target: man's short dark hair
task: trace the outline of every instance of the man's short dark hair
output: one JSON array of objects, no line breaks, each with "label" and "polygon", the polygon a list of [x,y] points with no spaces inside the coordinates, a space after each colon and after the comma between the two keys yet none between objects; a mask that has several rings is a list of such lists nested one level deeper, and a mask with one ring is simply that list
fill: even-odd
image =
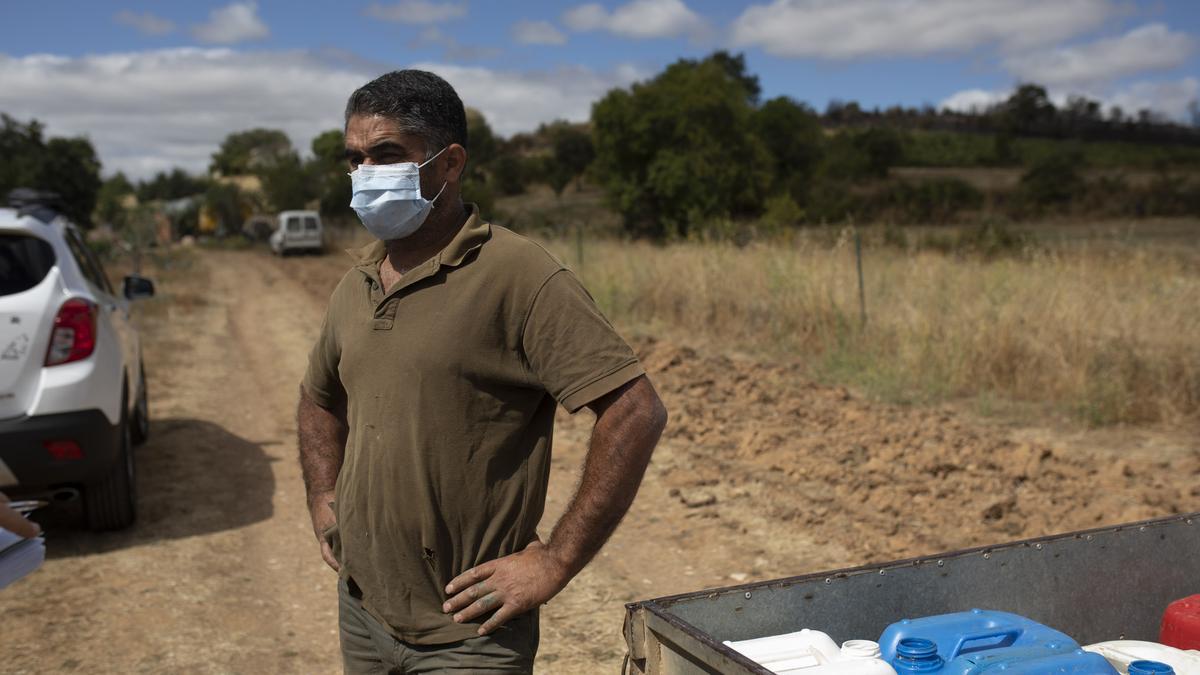
[{"label": "man's short dark hair", "polygon": [[428,143],[427,152],[433,153],[453,143],[467,147],[467,124],[463,103],[451,85],[434,73],[412,69],[389,72],[362,86],[352,93],[347,104],[345,114],[346,123],[353,115],[378,115],[394,121],[406,132],[424,139]]}]

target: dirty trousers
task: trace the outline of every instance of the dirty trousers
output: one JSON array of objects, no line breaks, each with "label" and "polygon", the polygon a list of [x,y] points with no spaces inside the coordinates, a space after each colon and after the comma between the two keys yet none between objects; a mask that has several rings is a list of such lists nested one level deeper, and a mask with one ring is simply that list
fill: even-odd
[{"label": "dirty trousers", "polygon": [[489,635],[446,644],[428,645],[410,644],[396,639],[385,626],[362,607],[360,594],[352,579],[338,581],[340,639],[344,670],[347,675],[409,675],[446,672],[460,674],[531,673],[539,640],[538,611],[534,611],[509,621],[498,630]]}]

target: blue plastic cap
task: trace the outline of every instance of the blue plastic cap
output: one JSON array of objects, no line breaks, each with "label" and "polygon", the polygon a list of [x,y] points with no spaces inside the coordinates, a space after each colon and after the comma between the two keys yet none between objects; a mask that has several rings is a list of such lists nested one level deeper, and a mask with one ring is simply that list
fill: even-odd
[{"label": "blue plastic cap", "polygon": [[892,664],[898,673],[927,673],[941,669],[944,663],[943,659],[937,654],[937,646],[933,641],[923,638],[903,638],[899,643]]},{"label": "blue plastic cap", "polygon": [[1162,662],[1147,660],[1137,660],[1129,664],[1128,671],[1128,675],[1171,675],[1175,672],[1171,666]]}]

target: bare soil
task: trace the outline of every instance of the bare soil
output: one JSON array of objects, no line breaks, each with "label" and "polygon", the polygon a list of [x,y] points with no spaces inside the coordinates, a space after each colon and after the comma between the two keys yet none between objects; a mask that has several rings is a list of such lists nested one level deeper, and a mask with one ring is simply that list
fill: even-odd
[{"label": "bare soil", "polygon": [[[1200,504],[1200,443],[1192,432],[1069,432],[1044,428],[1017,428],[979,420],[948,407],[906,408],[875,404],[844,389],[809,382],[800,363],[768,363],[638,335],[631,338],[672,414],[634,509],[599,557],[543,610],[540,673],[618,672],[624,650],[620,632],[624,602],[1193,510]],[[160,297],[146,305],[141,317],[154,420],[149,442],[138,450],[139,520],[129,531],[100,535],[81,531],[68,508],[41,513],[50,558],[43,569],[0,594],[4,670],[16,673],[81,672],[310,673],[339,671],[334,574],[322,564],[309,523],[296,455],[294,412],[297,388],[330,291],[349,263],[342,255],[277,259],[258,251],[194,251],[186,268],[160,272]],[[544,532],[548,533],[574,489],[592,418],[560,414]]]}]

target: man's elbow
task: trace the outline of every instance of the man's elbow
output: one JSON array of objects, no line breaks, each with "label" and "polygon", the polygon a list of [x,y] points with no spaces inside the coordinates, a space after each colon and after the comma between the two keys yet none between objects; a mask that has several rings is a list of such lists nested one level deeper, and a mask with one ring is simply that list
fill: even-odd
[{"label": "man's elbow", "polygon": [[652,385],[644,388],[640,403],[637,408],[640,413],[641,424],[645,432],[657,441],[668,423],[668,410]]},{"label": "man's elbow", "polygon": [[665,405],[656,392],[653,391],[648,413],[648,424],[657,438],[664,430],[667,424],[669,417],[668,411]]}]

